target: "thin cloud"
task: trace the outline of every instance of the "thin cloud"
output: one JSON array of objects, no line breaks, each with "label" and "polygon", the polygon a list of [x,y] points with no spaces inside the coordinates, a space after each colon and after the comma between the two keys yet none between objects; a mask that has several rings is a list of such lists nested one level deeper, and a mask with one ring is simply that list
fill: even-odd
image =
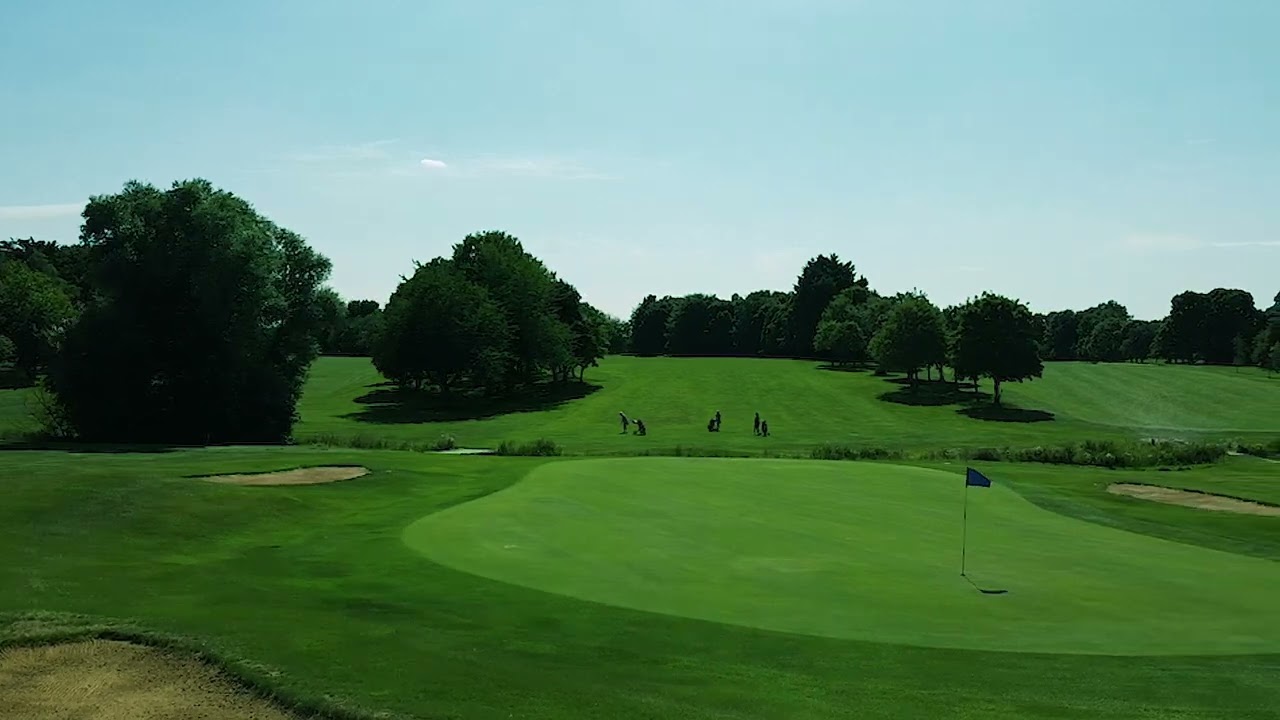
[{"label": "thin cloud", "polygon": [[424,158],[418,162],[423,167],[429,169],[444,169],[449,166],[444,161],[431,158]]},{"label": "thin cloud", "polygon": [[1122,245],[1133,250],[1146,251],[1183,251],[1195,249],[1203,246],[1202,241],[1189,236],[1173,234],[1133,234],[1122,238]]},{"label": "thin cloud", "polygon": [[499,176],[570,180],[598,180],[615,179],[614,176],[599,172],[570,159],[550,157],[501,157],[485,156],[467,161],[462,165],[470,174],[478,176]]},{"label": "thin cloud", "polygon": [[1151,252],[1180,252],[1209,249],[1220,249],[1262,247],[1280,247],[1280,240],[1220,241],[1207,241],[1189,236],[1174,234],[1136,234],[1123,237],[1122,244],[1132,250]]},{"label": "thin cloud", "polygon": [[0,206],[0,220],[38,220],[77,216],[84,210],[84,203],[65,203],[63,204],[29,205],[18,205]]},{"label": "thin cloud", "polygon": [[296,161],[307,163],[341,162],[346,161],[367,161],[386,160],[392,157],[391,153],[388,148],[399,141],[395,139],[386,139],[354,144],[322,146],[309,151],[297,154],[292,158]]},{"label": "thin cloud", "polygon": [[1227,242],[1220,242],[1208,243],[1209,247],[1222,248],[1255,247],[1280,247],[1280,240],[1266,240],[1262,241],[1249,241]]}]

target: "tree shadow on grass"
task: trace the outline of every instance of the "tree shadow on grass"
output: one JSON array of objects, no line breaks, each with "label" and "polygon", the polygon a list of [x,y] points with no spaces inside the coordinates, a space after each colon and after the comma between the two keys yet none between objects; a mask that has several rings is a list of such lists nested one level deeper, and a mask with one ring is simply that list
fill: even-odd
[{"label": "tree shadow on grass", "polygon": [[997,407],[993,404],[971,404],[970,406],[959,409],[956,413],[975,419],[994,422],[1030,423],[1053,421],[1056,417],[1053,413],[1042,410],[1017,408],[1006,405]]},{"label": "tree shadow on grass", "polygon": [[897,385],[897,389],[886,392],[878,396],[882,401],[911,406],[940,406],[975,403],[990,399],[990,393],[975,393],[972,383],[961,383],[920,381],[914,389],[906,378],[887,378],[886,382]]},{"label": "tree shadow on grass", "polygon": [[957,383],[934,381],[920,381],[913,390],[907,378],[892,378],[885,381],[900,386],[896,389],[877,396],[882,401],[911,406],[937,407],[959,405],[956,413],[973,419],[994,422],[1035,423],[1055,420],[1054,414],[1043,410],[1025,409],[1007,405],[997,406],[993,403],[991,393],[977,390],[972,382]]},{"label": "tree shadow on grass", "polygon": [[816,367],[820,370],[834,372],[857,373],[866,373],[871,371],[871,368],[858,364],[844,364],[822,363]]},{"label": "tree shadow on grass", "polygon": [[588,396],[600,390],[601,386],[585,382],[546,383],[502,397],[490,397],[462,392],[445,397],[435,392],[406,390],[383,383],[371,386],[374,390],[354,400],[367,408],[344,416],[362,422],[378,424],[410,424],[484,419],[513,413],[546,411]]},{"label": "tree shadow on grass", "polygon": [[52,440],[28,439],[0,440],[0,451],[45,451],[64,452],[70,454],[139,454],[168,453],[186,449],[197,449],[204,446],[186,446],[155,444],[88,443]]}]

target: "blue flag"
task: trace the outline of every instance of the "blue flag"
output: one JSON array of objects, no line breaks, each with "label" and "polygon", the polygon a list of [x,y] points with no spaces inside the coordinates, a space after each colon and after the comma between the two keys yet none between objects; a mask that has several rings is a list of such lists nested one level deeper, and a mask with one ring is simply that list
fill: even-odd
[{"label": "blue flag", "polygon": [[972,468],[967,468],[966,475],[966,486],[983,487],[991,487],[991,480],[978,471]]}]

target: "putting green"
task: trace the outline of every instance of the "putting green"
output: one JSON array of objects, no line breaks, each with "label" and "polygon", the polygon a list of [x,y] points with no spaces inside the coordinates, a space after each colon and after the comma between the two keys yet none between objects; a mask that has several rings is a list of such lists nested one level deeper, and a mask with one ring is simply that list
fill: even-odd
[{"label": "putting green", "polygon": [[404,530],[405,543],[437,563],[484,577],[617,606],[787,632],[928,646],[1034,652],[1133,655],[1266,653],[1280,650],[1280,564],[1163,540],[1083,522],[1042,510],[1002,485],[969,489],[968,571],[976,585],[1006,594],[982,594],[959,575],[963,482],[960,474],[896,465],[802,461],[663,458],[558,461],[538,467],[521,482],[501,492],[422,518]]}]

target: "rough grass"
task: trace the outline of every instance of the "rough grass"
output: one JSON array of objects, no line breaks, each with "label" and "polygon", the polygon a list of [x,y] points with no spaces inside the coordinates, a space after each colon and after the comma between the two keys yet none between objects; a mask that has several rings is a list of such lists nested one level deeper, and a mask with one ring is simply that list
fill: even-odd
[{"label": "rough grass", "polygon": [[[0,613],[44,610],[98,616],[106,627],[141,627],[157,637],[180,638],[231,664],[236,674],[304,707],[344,708],[415,717],[858,718],[1271,718],[1280,699],[1278,655],[1129,657],[951,650],[785,634],[613,607],[485,579],[433,564],[404,544],[402,530],[422,516],[506,489],[535,467],[565,459],[436,456],[377,451],[262,448],[91,455],[48,452],[1,452]],[[1130,478],[1231,485],[1236,496],[1277,481],[1278,465],[1241,457],[1210,468],[1164,473],[1011,464],[992,471],[994,479],[1047,506],[1054,498],[1079,518],[1127,530],[1280,560],[1280,541],[1269,518],[1230,517],[1110,496],[1104,484]],[[246,488],[201,482],[187,476],[339,464],[360,464],[375,471],[362,482],[311,486]],[[41,637],[46,627],[0,637]]]},{"label": "rough grass", "polygon": [[[503,401],[455,400],[443,405],[436,399],[398,395],[363,358],[322,358],[315,365],[300,407],[299,440],[367,446],[366,437],[411,448],[448,433],[463,447],[495,448],[504,441],[522,444],[549,437],[568,454],[636,455],[655,454],[754,455],[813,456],[815,447],[848,448],[855,456],[952,451],[956,458],[979,449],[1078,447],[1087,441],[1121,443],[1117,461],[1087,463],[1126,466],[1125,453],[1143,457],[1133,446],[1152,438],[1194,441],[1264,443],[1275,438],[1280,427],[1280,383],[1255,370],[1157,365],[1050,363],[1043,379],[1008,386],[1006,408],[993,408],[985,390],[928,383],[913,392],[897,378],[823,369],[815,362],[734,358],[657,358],[609,357],[587,374],[587,384],[550,388]],[[646,421],[647,437],[622,432],[618,412]],[[771,437],[763,438],[751,433],[754,412],[770,422]],[[722,432],[708,433],[705,423],[719,409],[723,416]]]}]

